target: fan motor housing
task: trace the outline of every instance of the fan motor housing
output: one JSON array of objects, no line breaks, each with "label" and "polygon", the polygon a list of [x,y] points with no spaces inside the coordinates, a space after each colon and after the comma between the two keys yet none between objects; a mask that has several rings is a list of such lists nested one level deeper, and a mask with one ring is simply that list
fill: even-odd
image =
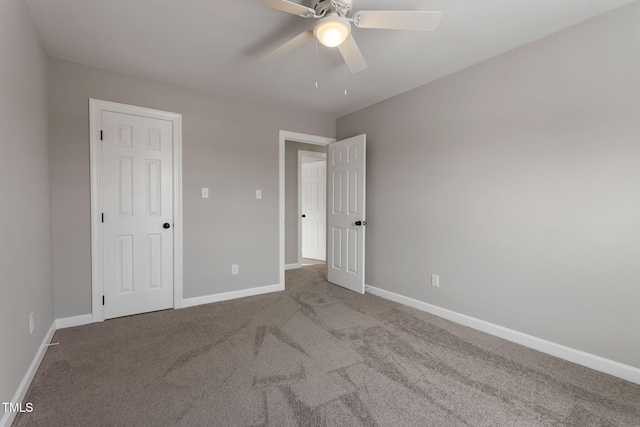
[{"label": "fan motor housing", "polygon": [[329,13],[334,12],[341,16],[346,17],[350,11],[351,7],[352,0],[311,0],[312,7],[315,11],[317,15],[324,16]]}]

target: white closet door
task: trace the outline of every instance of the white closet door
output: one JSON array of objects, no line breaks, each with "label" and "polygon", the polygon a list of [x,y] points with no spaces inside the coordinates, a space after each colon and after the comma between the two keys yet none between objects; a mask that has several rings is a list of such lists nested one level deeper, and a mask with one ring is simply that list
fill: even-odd
[{"label": "white closet door", "polygon": [[103,184],[104,280],[104,307],[105,319],[164,309],[173,307],[173,187],[173,159],[172,122],[133,115],[102,111]]}]

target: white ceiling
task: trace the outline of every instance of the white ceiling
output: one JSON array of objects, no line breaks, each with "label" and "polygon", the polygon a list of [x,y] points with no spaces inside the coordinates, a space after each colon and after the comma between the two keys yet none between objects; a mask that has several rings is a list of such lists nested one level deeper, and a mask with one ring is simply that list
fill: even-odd
[{"label": "white ceiling", "polygon": [[[443,10],[443,18],[439,29],[432,33],[354,28],[353,33],[369,65],[365,71],[347,76],[348,96],[344,95],[344,67],[339,51],[319,45],[318,64],[316,71],[316,46],[313,41],[274,63],[261,62],[261,57],[290,38],[313,26],[314,21],[266,8],[257,0],[26,0],[48,54],[53,57],[191,88],[283,107],[308,109],[327,116],[338,117],[424,84],[636,0],[353,0],[353,10]],[[293,0],[309,6],[307,0]],[[314,88],[317,73],[319,88]]]}]

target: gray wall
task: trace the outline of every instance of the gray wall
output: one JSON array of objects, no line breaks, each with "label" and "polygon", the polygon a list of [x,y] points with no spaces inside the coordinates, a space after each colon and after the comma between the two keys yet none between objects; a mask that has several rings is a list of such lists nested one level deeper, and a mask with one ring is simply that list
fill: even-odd
[{"label": "gray wall", "polygon": [[[177,87],[59,60],[53,59],[49,63],[49,85],[52,149],[51,154],[55,306],[57,319],[91,312],[90,235],[90,183],[88,99],[94,98],[181,113],[183,118],[184,272],[184,298],[275,284],[279,281],[278,262],[278,155],[279,129],[325,136],[334,136],[335,120],[297,111],[289,111]],[[209,187],[209,199],[201,199],[201,187]],[[231,277],[231,266],[239,263],[239,275]],[[255,200],[255,189],[262,189],[263,200]]]},{"label": "gray wall", "polygon": [[[640,4],[633,4],[440,80],[338,119],[337,132],[339,139],[366,132],[368,139],[367,265],[366,280],[368,284],[640,368],[640,133]],[[430,287],[430,274],[441,274],[441,288]]]},{"label": "gray wall", "polygon": [[[47,58],[24,1],[18,0],[3,0],[0,4],[0,125],[2,136],[0,151],[0,402],[10,402],[54,319],[52,278],[48,130],[47,95]],[[35,328],[33,335],[29,335],[29,315],[34,312]]]},{"label": "gray wall", "polygon": [[296,264],[298,261],[298,214],[297,210],[298,206],[298,151],[301,150],[326,153],[328,147],[318,145],[301,143],[293,141],[285,141],[285,264]]}]

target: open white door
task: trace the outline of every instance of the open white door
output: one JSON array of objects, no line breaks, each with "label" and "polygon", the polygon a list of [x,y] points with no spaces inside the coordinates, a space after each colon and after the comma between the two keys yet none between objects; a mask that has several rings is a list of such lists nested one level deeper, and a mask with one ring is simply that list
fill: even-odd
[{"label": "open white door", "polygon": [[354,291],[364,294],[365,290],[365,238],[366,166],[366,136],[365,134],[329,144],[327,160],[328,170],[328,207],[327,211],[328,223],[327,232],[328,244],[327,269],[328,281]]}]

